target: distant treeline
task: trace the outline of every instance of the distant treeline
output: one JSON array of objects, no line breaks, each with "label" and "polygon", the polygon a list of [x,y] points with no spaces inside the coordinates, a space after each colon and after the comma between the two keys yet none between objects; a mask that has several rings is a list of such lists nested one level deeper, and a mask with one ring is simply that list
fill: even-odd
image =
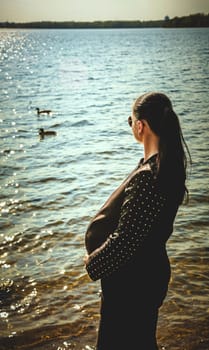
[{"label": "distant treeline", "polygon": [[12,28],[49,29],[54,29],[52,28],[61,29],[79,29],[110,28],[152,28],[156,27],[158,28],[162,27],[166,28],[177,27],[209,27],[209,14],[203,14],[200,13],[182,17],[175,17],[171,19],[167,16],[162,20],[140,21],[121,21],[106,21],[80,22],[70,21],[58,22],[52,21],[30,22],[25,23],[7,22],[0,22],[0,28]]},{"label": "distant treeline", "polygon": [[209,14],[206,14],[198,13],[192,15],[181,17],[175,17],[171,19],[170,19],[167,17],[165,17],[165,19],[163,23],[163,27],[209,27]]},{"label": "distant treeline", "polygon": [[147,22],[141,21],[124,21],[120,20],[122,21],[96,21],[90,22],[84,21],[80,22],[68,21],[63,22],[45,21],[39,22],[17,23],[12,23],[10,22],[0,23],[0,27],[11,28],[46,28],[51,29],[49,28],[66,29],[77,29],[82,28],[80,29],[110,28],[133,28],[156,27],[162,27],[162,25],[163,21],[145,21]]}]

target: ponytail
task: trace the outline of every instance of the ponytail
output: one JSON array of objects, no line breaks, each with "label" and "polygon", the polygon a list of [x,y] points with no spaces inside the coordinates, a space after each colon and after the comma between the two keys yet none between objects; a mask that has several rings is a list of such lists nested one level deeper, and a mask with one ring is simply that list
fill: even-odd
[{"label": "ponytail", "polygon": [[188,199],[188,191],[186,185],[187,171],[187,159],[186,152],[188,155],[191,162],[191,158],[188,147],[184,139],[178,117],[174,111],[171,102],[167,96],[161,93],[154,93],[156,92],[143,95],[136,100],[134,107],[134,112],[137,119],[145,119],[154,133],[159,137],[159,158],[157,179],[160,189],[167,194],[174,196],[179,204],[182,203],[184,198]]}]

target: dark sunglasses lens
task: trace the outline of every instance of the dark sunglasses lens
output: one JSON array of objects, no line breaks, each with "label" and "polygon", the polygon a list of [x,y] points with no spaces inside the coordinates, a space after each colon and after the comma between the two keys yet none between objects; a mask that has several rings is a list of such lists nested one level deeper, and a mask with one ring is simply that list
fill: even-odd
[{"label": "dark sunglasses lens", "polygon": [[128,118],[128,123],[131,128],[132,125],[132,119],[130,115]]}]

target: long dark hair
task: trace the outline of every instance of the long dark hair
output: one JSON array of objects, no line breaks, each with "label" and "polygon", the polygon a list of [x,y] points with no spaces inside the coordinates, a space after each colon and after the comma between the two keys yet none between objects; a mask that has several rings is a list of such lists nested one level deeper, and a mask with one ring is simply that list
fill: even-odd
[{"label": "long dark hair", "polygon": [[174,111],[170,99],[165,94],[158,92],[149,92],[139,97],[135,102],[133,109],[133,111],[137,119],[141,120],[142,119],[146,120],[152,130],[159,138],[158,170],[157,180],[161,189],[167,193],[172,193],[176,198],[179,203],[183,202],[184,198],[188,199],[188,191],[186,184],[188,159],[191,165],[191,156],[187,145],[184,139],[178,117]]}]

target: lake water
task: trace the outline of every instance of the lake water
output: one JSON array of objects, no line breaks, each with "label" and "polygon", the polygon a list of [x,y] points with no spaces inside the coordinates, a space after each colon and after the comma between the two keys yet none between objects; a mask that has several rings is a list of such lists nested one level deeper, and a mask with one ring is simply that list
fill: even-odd
[{"label": "lake water", "polygon": [[[174,108],[179,116],[184,134],[192,155],[193,165],[189,178],[190,202],[180,208],[175,224],[174,231],[167,245],[172,268],[172,277],[167,297],[160,311],[158,330],[159,350],[209,350],[209,283],[208,279],[209,215],[209,170],[209,95],[209,28],[196,29],[136,29],[88,30],[0,30],[0,147],[1,224],[0,241],[1,281],[0,288],[0,350],[7,350],[62,350],[66,349],[87,350],[94,349],[99,315],[99,282],[90,282],[83,265],[85,231],[90,219],[113,191],[136,165],[142,154],[142,147],[135,142],[127,122],[134,99],[144,92],[154,90],[165,92],[173,102]],[[41,127],[56,131],[57,135],[40,139],[38,132]],[[52,110],[52,115],[37,116],[36,107]]]}]

